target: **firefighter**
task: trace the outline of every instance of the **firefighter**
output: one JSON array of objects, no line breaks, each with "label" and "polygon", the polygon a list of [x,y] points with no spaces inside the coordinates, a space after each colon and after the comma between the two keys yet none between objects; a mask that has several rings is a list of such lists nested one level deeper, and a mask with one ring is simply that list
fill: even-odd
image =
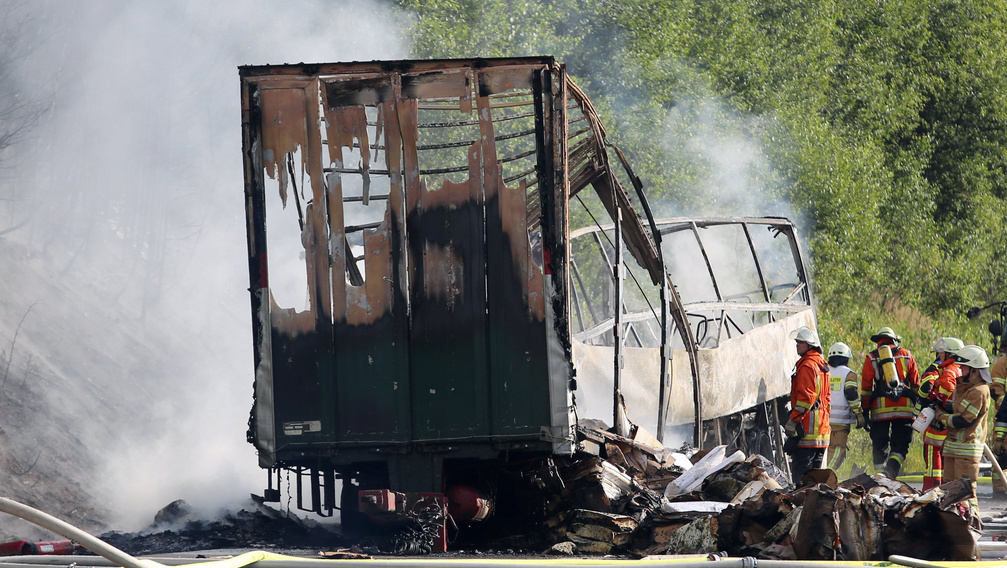
[{"label": "firefighter", "polygon": [[784,429],[788,438],[787,446],[790,450],[793,482],[798,486],[808,470],[821,468],[830,435],[830,395],[828,367],[822,355],[822,351],[817,332],[803,325],[794,332],[797,353],[800,357],[791,378],[791,409]]},{"label": "firefighter", "polygon": [[[964,345],[960,339],[952,337],[941,337],[934,343],[935,361],[926,369],[921,377],[918,393],[921,409],[929,407],[943,409],[952,398],[958,378],[961,374],[961,369],[954,356]],[[932,421],[923,433],[923,451],[924,465],[923,492],[943,483],[943,461],[941,452],[947,432],[945,426]]]},{"label": "firefighter", "polygon": [[[1007,408],[1002,404],[1007,393],[1007,333],[1001,335],[999,343],[999,356],[991,370],[992,382],[990,386],[992,403],[994,408],[995,422],[994,437],[991,448],[1001,468],[1007,469],[1007,444],[1004,443],[1007,436]],[[1007,487],[998,475],[993,475],[993,497],[1002,500],[1007,499]]]},{"label": "firefighter", "polygon": [[989,360],[985,350],[977,345],[969,345],[960,349],[955,357],[962,368],[962,374],[958,381],[951,403],[936,413],[934,420],[947,426],[947,434],[943,449],[945,482],[968,477],[973,485],[973,496],[969,503],[974,513],[978,511],[978,502],[974,495],[979,472],[979,462],[983,452],[986,422],[990,401],[990,389],[991,377]]},{"label": "firefighter", "polygon": [[828,450],[829,462],[828,467],[837,472],[846,458],[848,438],[852,427],[864,428],[866,421],[862,411],[859,390],[859,376],[847,366],[852,356],[852,351],[846,343],[838,342],[830,347],[828,354],[828,363],[831,387],[830,400],[831,404],[830,415],[830,440]]},{"label": "firefighter", "polygon": [[889,327],[883,327],[870,338],[878,347],[865,357],[861,378],[861,400],[869,425],[875,471],[883,471],[889,478],[896,478],[906,457],[912,438],[912,422],[915,417],[915,407],[911,400],[920,385],[917,365],[911,353],[899,344],[901,338]]}]

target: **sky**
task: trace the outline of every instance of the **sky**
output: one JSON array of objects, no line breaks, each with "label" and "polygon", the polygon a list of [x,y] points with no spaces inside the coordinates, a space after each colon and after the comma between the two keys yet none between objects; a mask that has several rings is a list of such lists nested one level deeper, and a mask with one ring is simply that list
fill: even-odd
[{"label": "sky", "polygon": [[[36,302],[23,323],[23,343],[58,321],[76,335],[61,340],[59,349],[40,341],[24,344],[48,353],[55,367],[75,365],[73,372],[94,385],[106,407],[137,418],[134,428],[111,428],[120,441],[102,444],[101,489],[120,530],[135,530],[149,521],[155,510],[180,497],[199,509],[222,507],[263,490],[266,478],[244,436],[252,392],[253,370],[245,236],[238,65],[395,59],[407,56],[401,33],[409,18],[381,3],[289,0],[281,2],[214,1],[128,2],[96,1],[0,1],[2,38],[20,36],[31,47],[14,73],[19,94],[46,109],[39,124],[0,173],[0,229],[18,227],[0,237],[30,252],[31,268],[66,283],[64,288],[24,285],[8,313],[23,313],[27,303]],[[12,322],[2,326],[9,341]]]}]

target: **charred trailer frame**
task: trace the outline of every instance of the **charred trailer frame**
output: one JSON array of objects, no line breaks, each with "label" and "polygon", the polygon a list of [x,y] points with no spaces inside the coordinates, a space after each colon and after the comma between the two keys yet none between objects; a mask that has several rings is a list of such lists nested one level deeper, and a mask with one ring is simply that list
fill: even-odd
[{"label": "charred trailer frame", "polygon": [[[684,413],[672,412],[673,383],[691,385],[693,439],[701,442],[713,416],[703,411],[703,352],[686,307],[666,269],[666,230],[652,214],[644,191],[620,152],[613,168],[604,129],[590,102],[551,57],[377,62],[240,67],[249,274],[255,363],[254,401],[247,435],[271,476],[266,498],[278,500],[280,471],[294,473],[299,508],[330,516],[337,507],[336,480],[342,479],[343,523],[360,507],[379,513],[413,505],[443,507],[452,488],[492,492],[501,469],[583,450],[577,427],[581,374],[574,306],[580,306],[571,241],[571,206],[591,200],[597,225],[612,222],[613,255],[599,279],[612,282],[610,337],[614,339],[603,378],[608,410],[618,432],[623,401],[624,333],[634,333],[620,291],[631,259],[656,297],[651,312],[655,342],[638,355],[650,361],[644,387],[652,400],[642,405],[659,442],[671,422],[681,423]],[[796,325],[788,319],[774,333]]]},{"label": "charred trailer frame", "polygon": [[[567,83],[564,70],[550,58],[241,67],[248,237],[256,372],[255,397],[249,432],[263,467],[289,469],[311,480],[311,510],[329,515],[335,506],[333,472],[344,479],[344,502],[353,478],[365,489],[383,488],[424,493],[444,492],[443,472],[468,468],[481,461],[514,459],[518,455],[571,454],[575,438],[570,387],[571,373],[565,288],[552,283],[566,281],[567,192]],[[277,283],[296,270],[304,275],[281,300]],[[307,303],[298,307],[297,288],[307,290]]]}]

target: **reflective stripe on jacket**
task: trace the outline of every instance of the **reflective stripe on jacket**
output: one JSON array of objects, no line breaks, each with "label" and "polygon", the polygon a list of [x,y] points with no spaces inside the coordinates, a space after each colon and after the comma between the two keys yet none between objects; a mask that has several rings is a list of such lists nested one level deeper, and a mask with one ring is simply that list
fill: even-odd
[{"label": "reflective stripe on jacket", "polygon": [[856,374],[847,366],[843,365],[835,367],[829,366],[830,388],[831,386],[830,399],[831,403],[830,420],[831,424],[846,424],[851,425],[856,423],[855,410],[860,410],[860,398],[855,399],[852,403],[845,398],[845,390],[849,385],[857,389]]},{"label": "reflective stripe on jacket", "polygon": [[986,429],[985,424],[989,406],[990,397],[989,386],[980,379],[971,382],[959,381],[953,397],[953,411],[946,420],[950,423],[952,416],[960,416],[971,423],[966,427],[959,429],[948,426],[947,436],[942,451],[948,456],[978,458],[982,456]]},{"label": "reflective stripe on jacket", "polygon": [[[939,373],[933,381],[933,385],[927,396],[928,400],[934,402],[939,408],[944,409],[947,403],[952,400],[958,379],[961,375],[961,367],[950,358],[941,363],[934,373]],[[923,440],[924,444],[941,447],[944,443],[948,432],[945,428],[931,424],[924,433]]]},{"label": "reflective stripe on jacket", "polygon": [[810,348],[797,362],[792,378],[790,419],[802,424],[806,435],[798,440],[798,448],[828,448],[831,430],[830,423],[831,395],[828,368],[820,350]]},{"label": "reflective stripe on jacket", "polygon": [[[861,400],[863,408],[870,408],[870,421],[879,421],[897,419],[913,419],[915,415],[915,409],[908,396],[902,396],[893,400],[881,392],[875,392],[875,378],[881,374],[878,365],[878,351],[874,350],[865,357],[861,379]],[[892,346],[892,352],[898,377],[903,386],[915,390],[920,386],[919,372],[915,361],[911,353],[905,348]]]}]

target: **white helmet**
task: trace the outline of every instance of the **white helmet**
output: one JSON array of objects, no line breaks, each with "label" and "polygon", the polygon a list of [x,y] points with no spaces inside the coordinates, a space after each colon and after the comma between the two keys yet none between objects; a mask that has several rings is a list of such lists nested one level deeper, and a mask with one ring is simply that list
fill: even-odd
[{"label": "white helmet", "polygon": [[964,346],[963,342],[959,339],[954,337],[942,337],[937,339],[933,346],[934,352],[943,352],[951,354],[957,354]]},{"label": "white helmet", "polygon": [[844,357],[848,359],[852,359],[852,352],[849,346],[842,342],[835,342],[830,348],[828,354],[829,358],[836,356]]},{"label": "white helmet", "polygon": [[814,330],[806,326],[802,326],[793,331],[790,337],[796,341],[805,342],[812,346],[820,349],[821,346],[818,335]]},{"label": "white helmet", "polygon": [[989,368],[990,364],[988,356],[985,350],[981,347],[974,345],[969,345],[961,348],[955,356],[956,360],[962,365],[979,370],[983,380],[988,383],[992,382]]}]

